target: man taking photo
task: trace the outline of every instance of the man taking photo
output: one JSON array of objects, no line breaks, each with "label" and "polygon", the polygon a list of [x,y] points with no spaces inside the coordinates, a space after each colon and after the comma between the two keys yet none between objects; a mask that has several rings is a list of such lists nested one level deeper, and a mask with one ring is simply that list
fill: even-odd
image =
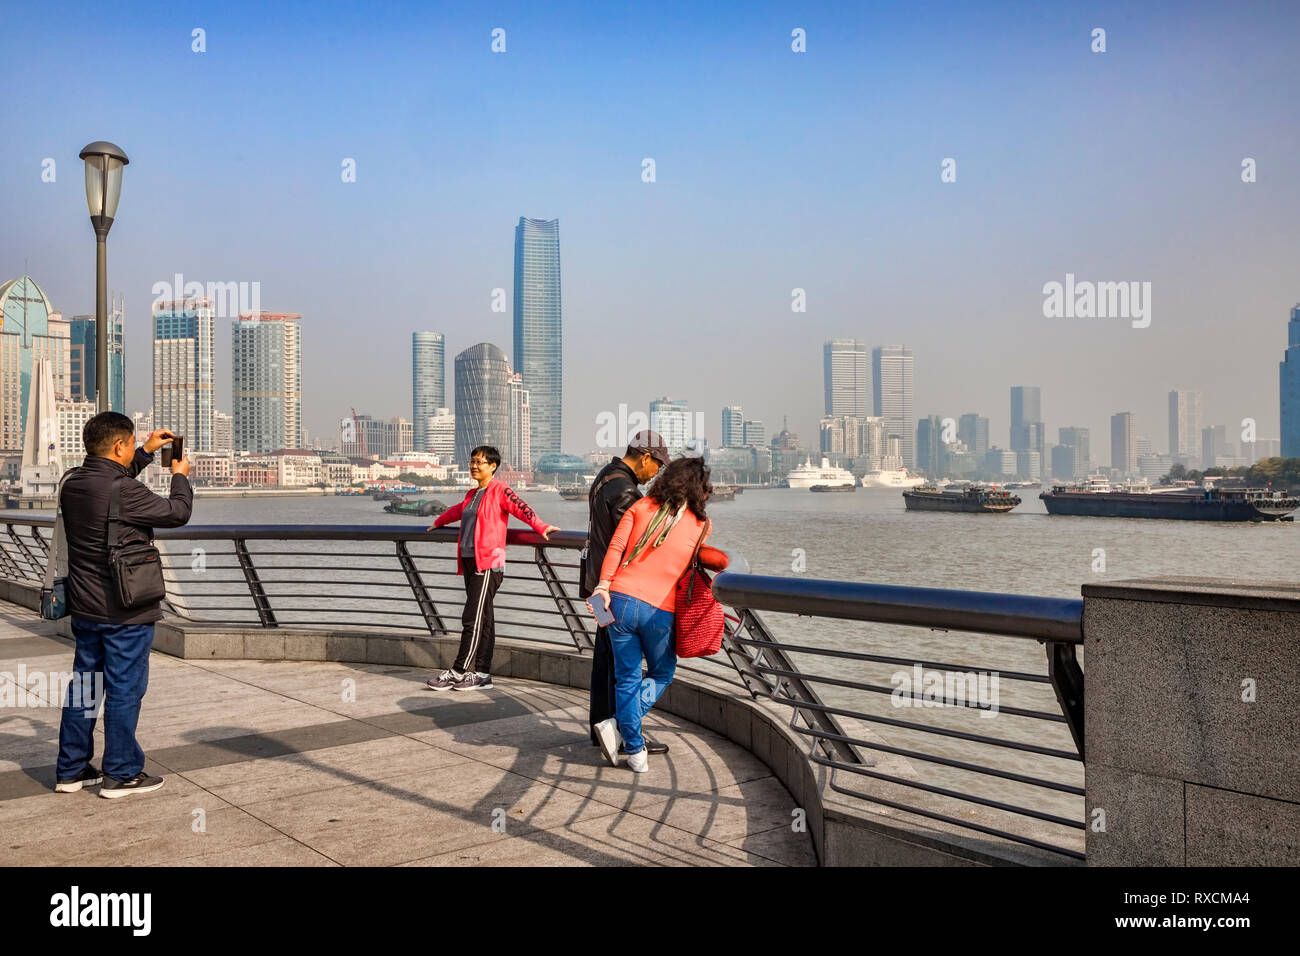
[{"label": "man taking photo", "polygon": [[160,497],[134,478],[153,460],[153,451],[177,437],[168,430],[154,430],[141,447],[135,448],[133,419],[116,412],[100,412],[84,425],[85,462],[64,480],[59,500],[67,539],[68,563],[66,593],[75,645],[75,682],[90,680],[98,673],[103,673],[105,738],[102,773],[92,765],[96,711],[73,705],[71,691],[62,711],[55,791],[73,792],[102,781],[100,796],[110,798],[158,790],[164,779],[144,774],[144,754],[134,737],[148,678],[148,659],[154,635],[154,623],[162,617],[159,600],[129,609],[120,603],[109,559],[109,509],[115,490],[119,497],[118,530],[120,544],[149,543],[154,527],[179,527],[190,521],[193,493],[188,480],[190,459],[173,460],[170,497]]}]

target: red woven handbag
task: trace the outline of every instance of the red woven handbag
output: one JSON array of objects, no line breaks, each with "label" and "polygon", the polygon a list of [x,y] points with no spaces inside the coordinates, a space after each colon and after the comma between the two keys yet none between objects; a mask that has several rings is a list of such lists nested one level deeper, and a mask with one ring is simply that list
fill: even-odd
[{"label": "red woven handbag", "polygon": [[723,608],[713,595],[710,577],[699,564],[699,550],[711,526],[708,519],[695,547],[690,563],[676,585],[674,628],[676,652],[678,657],[693,657],[710,656],[720,651],[725,629]]}]

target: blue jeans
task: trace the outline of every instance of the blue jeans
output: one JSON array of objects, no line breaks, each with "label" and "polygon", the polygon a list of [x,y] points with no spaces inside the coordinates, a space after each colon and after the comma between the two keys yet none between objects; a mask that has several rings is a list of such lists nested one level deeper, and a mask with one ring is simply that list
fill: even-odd
[{"label": "blue jeans", "polygon": [[[641,731],[642,720],[672,681],[677,661],[674,640],[674,613],[621,593],[611,591],[610,598],[614,622],[607,627],[613,658],[615,682],[615,715],[628,755],[644,750],[644,740]],[[642,658],[647,664],[647,674],[642,676]]]},{"label": "blue jeans", "polygon": [[[72,616],[71,625],[76,644],[74,663],[75,683],[93,682],[93,674],[103,673],[105,743],[102,770],[106,776],[123,781],[131,780],[143,771],[144,755],[135,738],[141,704],[148,682],[149,656],[155,628],[154,624],[115,625]],[[84,701],[74,701],[71,685],[61,715],[56,780],[74,779],[94,757],[94,732],[98,707],[88,717]]]}]

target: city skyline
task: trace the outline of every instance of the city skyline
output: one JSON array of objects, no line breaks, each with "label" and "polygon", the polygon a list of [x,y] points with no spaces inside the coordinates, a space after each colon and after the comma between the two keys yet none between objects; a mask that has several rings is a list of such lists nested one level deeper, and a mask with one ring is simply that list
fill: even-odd
[{"label": "city skyline", "polygon": [[[491,54],[485,23],[471,13],[411,14],[404,29],[377,27],[387,48],[382,63],[358,52],[333,74],[303,67],[333,54],[332,39],[373,23],[357,12],[307,12],[243,24],[232,43],[237,2],[208,26],[215,41],[203,55],[190,50],[188,33],[127,10],[113,28],[128,96],[89,104],[57,70],[36,83],[12,62],[0,68],[9,87],[29,105],[22,144],[0,156],[0,213],[17,226],[0,237],[5,273],[34,275],[65,315],[87,314],[93,303],[93,239],[87,226],[77,147],[103,132],[131,153],[108,255],[110,290],[126,292],[127,408],[148,408],[149,310],[155,284],[179,272],[210,282],[260,282],[264,306],[311,315],[313,359],[303,373],[305,423],[312,434],[332,433],[351,404],[384,416],[409,413],[404,347],[413,329],[438,328],[453,355],[479,341],[512,342],[513,278],[503,227],[526,213],[564,220],[564,448],[577,453],[594,444],[595,415],[660,394],[687,396],[719,444],[718,408],[734,403],[807,437],[818,432],[820,355],[801,344],[839,337],[908,342],[916,349],[915,416],[980,409],[995,436],[1007,435],[1006,382],[1051,382],[1045,424],[1107,430],[1112,407],[1125,407],[1159,440],[1168,390],[1177,382],[1204,393],[1207,419],[1233,426],[1250,417],[1261,436],[1280,436],[1277,362],[1295,289],[1300,186],[1283,172],[1300,147],[1288,100],[1300,77],[1289,43],[1300,22],[1294,7],[1258,4],[1247,18],[1207,2],[1171,12],[1100,3],[1090,9],[1110,30],[1110,52],[1088,49],[1089,25],[1064,9],[1028,19],[1011,4],[952,10],[952,32],[937,36],[896,10],[852,11],[816,6],[799,15],[809,52],[789,50],[790,16],[772,9],[712,12],[698,32],[612,10],[597,28],[574,12],[502,8],[513,41],[506,55]],[[1042,287],[1070,274],[1088,280],[1150,280],[1154,291],[1150,326],[1099,318],[1045,319]],[[158,115],[188,115],[195,106],[260,147],[182,152]],[[18,9],[11,25],[76,56],[91,48],[72,20],[50,24]],[[430,63],[406,35],[438,22],[446,62]],[[842,119],[858,88],[885,90],[861,122]],[[218,369],[215,407],[231,408],[228,373]],[[229,316],[218,317],[216,354],[229,355]],[[338,294],[344,283],[373,290],[361,304]],[[336,123],[340,108],[365,119],[355,131]],[[179,201],[203,216],[203,229],[174,211]],[[967,69],[980,80],[951,86],[951,69]],[[40,178],[45,157],[58,161],[55,181]],[[956,181],[939,178],[946,157],[956,159]],[[1242,181],[1243,158],[1258,165],[1256,181]],[[356,162],[355,183],[339,177],[345,159]],[[1110,117],[1083,130],[1078,116]],[[347,368],[345,397],[334,371]],[[1254,349],[1224,349],[1238,337]]]}]

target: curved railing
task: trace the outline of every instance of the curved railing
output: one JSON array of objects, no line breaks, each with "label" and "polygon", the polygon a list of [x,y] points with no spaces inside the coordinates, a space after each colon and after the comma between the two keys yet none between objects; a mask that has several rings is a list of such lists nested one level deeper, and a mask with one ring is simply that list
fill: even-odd
[{"label": "curved railing", "polygon": [[[853,805],[879,807],[975,835],[996,837],[1080,860],[1083,856],[1083,674],[1074,652],[1082,642],[1081,601],[724,572],[715,581],[716,596],[731,610],[723,655],[680,661],[679,669],[725,681],[735,692],[790,708],[790,727],[808,740],[808,759],[829,770],[829,788]],[[194,525],[155,532],[168,582],[167,610],[176,620],[195,624],[246,628],[307,627],[395,629],[446,637],[459,633],[464,588],[456,573],[456,530],[380,525]],[[580,532],[555,532],[548,541],[529,529],[508,531],[507,573],[495,603],[499,637],[590,651],[596,628],[577,591]],[[51,518],[6,515],[0,541],[0,579],[39,585],[52,530]],[[944,700],[934,708],[923,687],[901,692],[900,675],[942,675],[941,681],[988,673],[1000,700]],[[1031,640],[1045,645],[1046,673],[1038,673],[1027,661]],[[955,643],[950,656],[937,635],[979,633]],[[884,625],[910,627],[902,638]]]}]

